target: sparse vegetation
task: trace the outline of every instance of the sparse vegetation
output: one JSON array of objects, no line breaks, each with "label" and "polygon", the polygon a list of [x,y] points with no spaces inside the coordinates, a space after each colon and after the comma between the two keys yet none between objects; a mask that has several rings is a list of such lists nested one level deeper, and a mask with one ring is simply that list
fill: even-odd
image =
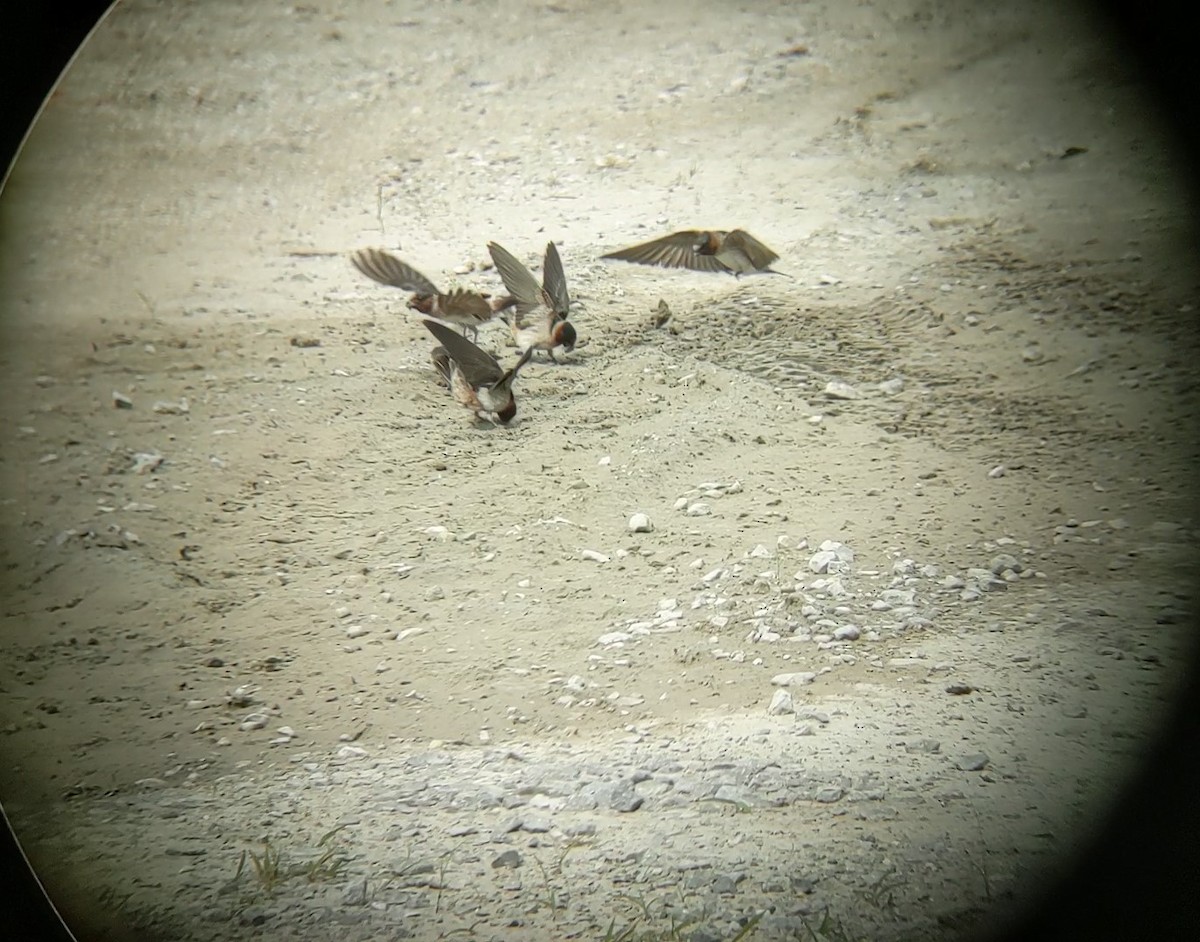
[{"label": "sparse vegetation", "polygon": [[334,882],[342,875],[349,860],[344,847],[336,841],[337,834],[346,826],[341,825],[325,833],[318,841],[316,847],[319,852],[300,859],[273,844],[268,840],[263,841],[261,851],[243,850],[239,858],[237,869],[229,885],[240,888],[249,861],[258,892],[271,896],[284,883],[302,877],[310,883]]}]

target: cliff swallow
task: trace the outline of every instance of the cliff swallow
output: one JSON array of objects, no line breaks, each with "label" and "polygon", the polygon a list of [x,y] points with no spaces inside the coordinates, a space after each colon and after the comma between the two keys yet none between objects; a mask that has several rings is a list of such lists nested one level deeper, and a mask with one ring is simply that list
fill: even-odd
[{"label": "cliff swallow", "polygon": [[787,274],[770,269],[769,265],[780,257],[775,252],[743,230],[737,229],[730,231],[687,230],[674,233],[655,240],[606,254],[600,257],[670,268],[685,268],[706,272],[727,272],[739,277],[743,274],[760,273]]},{"label": "cliff swallow", "polygon": [[464,336],[469,329],[477,340],[479,327],[516,302],[511,298],[492,299],[490,295],[459,288],[447,294],[440,292],[428,278],[398,258],[382,250],[367,247],[351,254],[351,261],[358,270],[376,282],[412,292],[406,306],[419,312],[461,326]]},{"label": "cliff swallow", "polygon": [[519,370],[532,356],[532,348],[526,351],[510,370],[505,371],[492,356],[442,323],[426,319],[422,321],[441,345],[433,350],[431,356],[435,367],[456,400],[473,412],[477,417],[505,424],[513,419],[517,410],[512,384]]},{"label": "cliff swallow", "polygon": [[511,322],[514,338],[519,350],[545,350],[552,361],[557,362],[553,350],[560,346],[568,353],[573,350],[577,339],[575,328],[568,320],[570,301],[561,260],[553,242],[547,243],[543,265],[543,282],[540,286],[529,269],[497,243],[489,242],[487,246],[496,268],[513,300]]}]

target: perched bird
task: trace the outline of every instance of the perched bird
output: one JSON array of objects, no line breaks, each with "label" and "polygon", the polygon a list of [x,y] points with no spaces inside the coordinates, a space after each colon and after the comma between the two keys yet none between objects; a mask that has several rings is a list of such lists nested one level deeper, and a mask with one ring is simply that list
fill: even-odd
[{"label": "perched bird", "polygon": [[600,257],[669,268],[685,268],[706,272],[727,272],[739,277],[743,274],[758,273],[787,274],[770,269],[769,265],[780,257],[775,252],[743,230],[737,229],[730,231],[684,230],[649,242],[612,252]]},{"label": "perched bird", "polygon": [[439,342],[430,355],[435,367],[457,401],[471,410],[477,417],[505,424],[514,419],[517,409],[511,386],[519,370],[532,356],[532,348],[526,351],[510,370],[505,371],[494,357],[443,324],[424,318],[423,323]]},{"label": "perched bird", "polygon": [[456,289],[448,294],[443,293],[425,276],[398,258],[382,250],[367,247],[351,254],[351,261],[360,272],[380,283],[412,292],[406,306],[419,312],[461,326],[464,336],[469,329],[474,337],[478,339],[478,327],[515,303],[513,298],[492,299],[490,295],[463,289]]},{"label": "perched bird", "polygon": [[521,351],[536,349],[546,351],[551,360],[557,363],[552,350],[560,346],[568,353],[573,350],[577,339],[575,328],[568,320],[570,301],[560,257],[553,242],[547,243],[543,265],[543,282],[540,286],[529,269],[497,243],[489,242],[487,247],[507,290],[513,298],[511,324],[516,344]]}]

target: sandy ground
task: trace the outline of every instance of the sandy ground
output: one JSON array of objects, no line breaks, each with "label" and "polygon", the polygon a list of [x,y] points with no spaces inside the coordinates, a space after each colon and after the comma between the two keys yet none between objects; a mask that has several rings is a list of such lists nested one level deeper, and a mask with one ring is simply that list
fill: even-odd
[{"label": "sandy ground", "polygon": [[[0,797],[47,870],[118,914],[194,937],[255,938],[263,925],[240,917],[182,930],[205,897],[166,878],[152,831],[128,841],[138,803],[190,792],[226,797],[207,862],[232,878],[241,853],[264,840],[260,796],[298,765],[452,748],[466,766],[495,747],[619,756],[622,744],[669,740],[704,756],[744,751],[739,734],[796,728],[800,714],[767,715],[780,672],[814,672],[795,705],[835,715],[805,742],[805,766],[892,777],[887,798],[933,791],[892,749],[932,738],[962,800],[893,816],[969,849],[904,864],[905,835],[843,882],[899,871],[900,901],[885,909],[829,895],[851,932],[928,935],[932,885],[947,887],[944,910],[979,913],[1069,851],[1133,767],[1182,672],[1195,527],[1188,488],[1196,455],[1195,286],[1181,252],[1187,224],[1171,164],[1129,66],[1073,11],[950,3],[450,3],[168,4],[124,2],[94,36],[48,105],[3,195],[4,662],[0,665]],[[494,239],[535,267],[548,239],[560,247],[582,342],[562,365],[534,362],[518,378],[519,419],[508,429],[477,423],[432,380],[428,335],[399,292],[371,283],[348,265],[347,252],[370,244],[394,251],[440,284],[500,290],[483,246]],[[742,226],[774,248],[788,277],[723,277],[599,262],[601,253],[680,228]],[[602,938],[614,905],[598,863],[568,906],[523,916],[526,936]],[[808,798],[756,838],[760,857],[786,866],[799,827],[849,859],[837,806]],[[505,907],[472,920],[460,902],[405,929],[419,939],[500,931]],[[855,551],[842,581],[814,572],[809,560],[826,539]],[[744,834],[760,823],[726,817],[692,822],[692,836]],[[480,343],[508,363],[516,355],[500,322],[483,328]],[[341,938],[345,927],[321,921],[287,930],[299,938]],[[613,826],[633,844],[652,817],[632,813]],[[727,904],[729,915],[782,903],[775,897]],[[628,531],[635,512],[652,519],[650,533]],[[1010,580],[974,591],[988,568]],[[982,889],[973,859],[995,859]]]}]

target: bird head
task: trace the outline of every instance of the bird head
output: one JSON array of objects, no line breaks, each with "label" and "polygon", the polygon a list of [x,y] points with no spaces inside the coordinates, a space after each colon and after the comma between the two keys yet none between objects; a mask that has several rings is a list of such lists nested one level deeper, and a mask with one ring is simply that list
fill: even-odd
[{"label": "bird head", "polygon": [[556,325],[553,331],[553,338],[556,342],[556,345],[562,346],[565,351],[569,353],[573,351],[577,338],[577,334],[575,328],[569,321],[563,320]]}]

